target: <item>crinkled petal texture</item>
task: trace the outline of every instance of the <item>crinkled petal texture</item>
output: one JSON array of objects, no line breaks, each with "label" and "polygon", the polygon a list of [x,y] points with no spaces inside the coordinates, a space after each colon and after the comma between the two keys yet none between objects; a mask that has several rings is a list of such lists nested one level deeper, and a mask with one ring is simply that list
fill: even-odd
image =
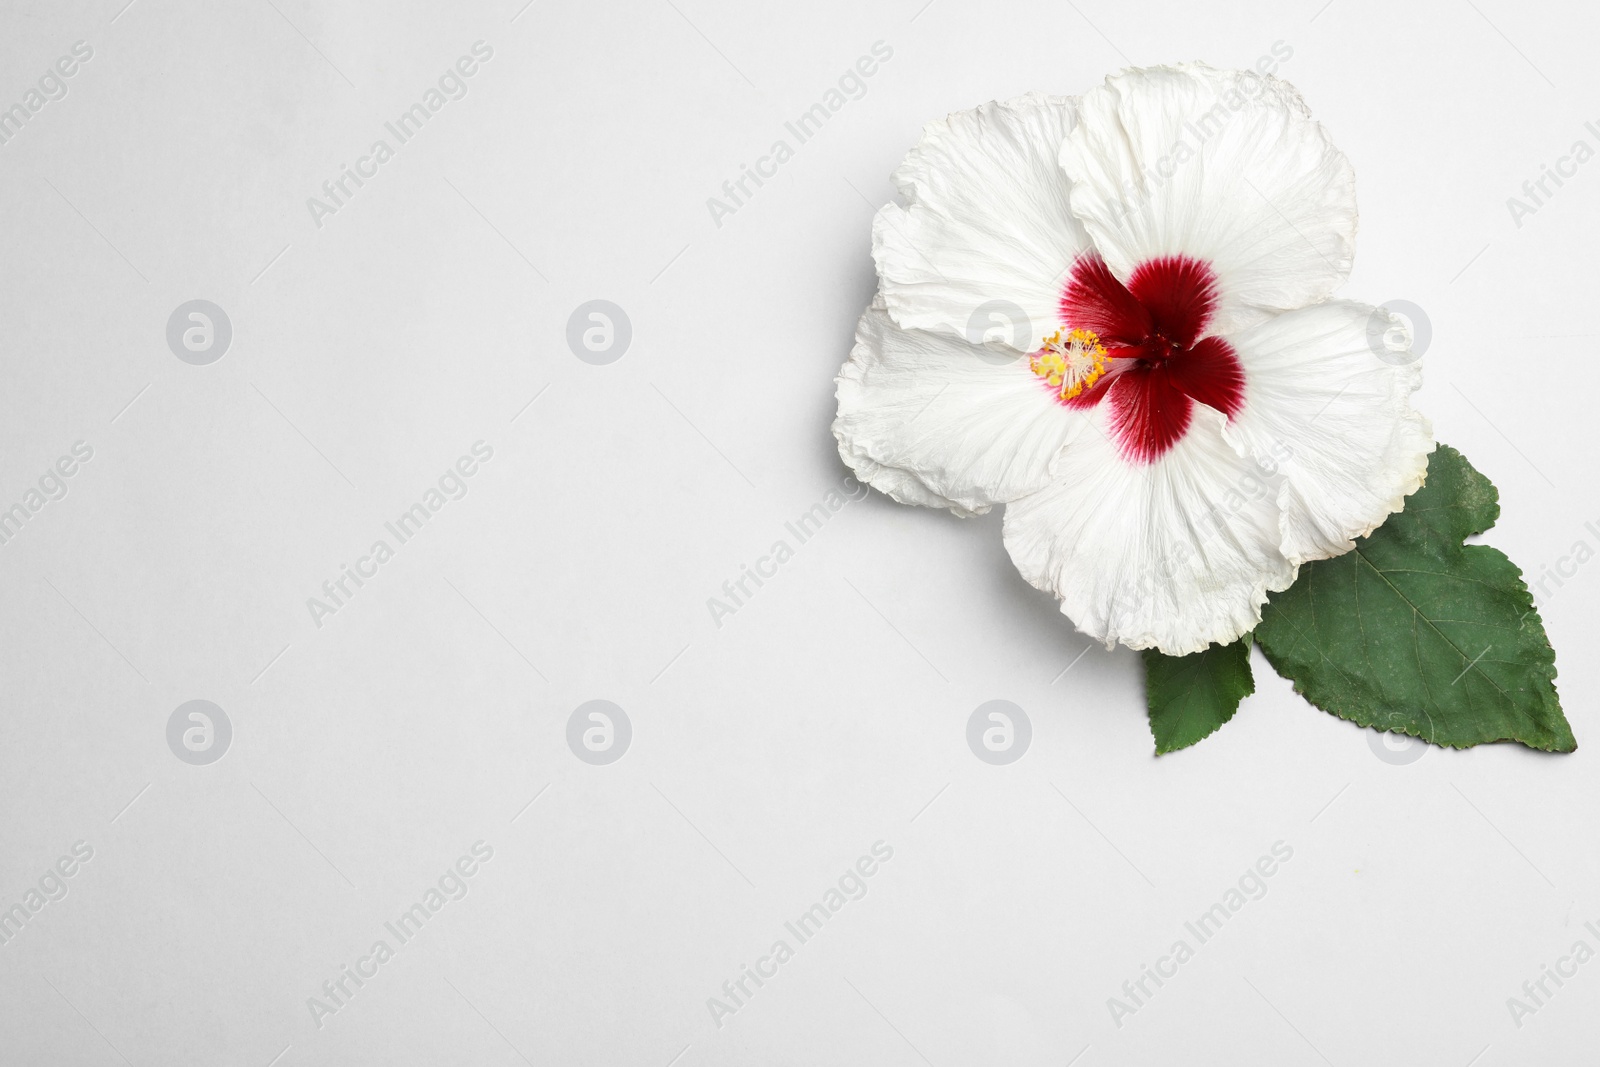
[{"label": "crinkled petal texture", "polygon": [[1281,477],[1282,550],[1293,563],[1336,556],[1354,547],[1353,539],[1371,533],[1423,483],[1434,442],[1430,423],[1411,407],[1411,393],[1420,386],[1421,374],[1404,322],[1387,311],[1359,303],[1339,301],[1285,313],[1230,338],[1249,382],[1244,408],[1222,431],[1235,447]]},{"label": "crinkled petal texture", "polygon": [[841,455],[855,472],[858,480],[875,488],[901,503],[949,510],[958,517],[969,518],[988,512],[988,507],[970,509],[933,492],[914,474],[903,469],[886,466],[860,454],[849,453],[841,441]]},{"label": "crinkled petal texture", "polygon": [[1062,142],[1076,121],[1075,100],[1034,93],[1011,101],[990,103],[928,124],[920,140],[893,175],[906,206],[888,204],[874,218],[873,251],[885,303],[894,321],[903,327],[941,331],[977,342],[987,335],[1026,353],[1058,325],[1061,282],[1077,256],[1089,249],[1088,238],[1069,205],[1068,182],[1058,163]]},{"label": "crinkled petal texture", "polygon": [[851,356],[836,378],[838,414],[833,428],[841,456],[863,480],[902,502],[950,508],[960,514],[974,514],[1037,490],[1049,481],[1052,467],[1072,426],[1028,367],[1027,358],[1006,348],[974,346],[947,334],[896,327],[879,299],[861,316]]},{"label": "crinkled petal texture", "polygon": [[1060,164],[1071,180],[1070,204],[1114,274],[1126,280],[1142,262],[1178,254],[1207,262],[1217,276],[1219,303],[1211,330],[1224,333],[1261,320],[1267,313],[1298,308],[1324,299],[1344,281],[1351,267],[1357,219],[1353,170],[1291,86],[1274,78],[1192,64],[1125,71],[1079,99],[1079,119],[1061,144]]},{"label": "crinkled petal texture", "polygon": [[1003,525],[1005,546],[1019,571],[1030,583],[1061,598],[1061,609],[1085,633],[1111,646],[1119,642],[1136,649],[1157,648],[1172,656],[1203,650],[1210,643],[1232,641],[1256,626],[1267,593],[1289,587],[1298,569],[1279,551],[1279,511],[1276,488],[1252,459],[1240,455],[1221,435],[1225,417],[1208,407],[1196,407],[1189,431],[1153,465],[1127,464],[1111,435],[1112,410],[1105,406],[1072,415],[1075,431],[1058,464],[1056,478],[1046,488],[1007,506]]}]

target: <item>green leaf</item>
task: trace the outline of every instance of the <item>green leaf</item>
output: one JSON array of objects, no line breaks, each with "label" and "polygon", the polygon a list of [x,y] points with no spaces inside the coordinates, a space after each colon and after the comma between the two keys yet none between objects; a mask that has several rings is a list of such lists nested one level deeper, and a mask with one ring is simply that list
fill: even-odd
[{"label": "green leaf", "polygon": [[1498,549],[1461,542],[1492,527],[1499,512],[1497,490],[1455,450],[1441,444],[1430,460],[1426,483],[1380,528],[1343,556],[1304,565],[1294,586],[1271,597],[1255,635],[1270,663],[1317,707],[1364,726],[1411,735],[1439,745],[1462,748],[1491,741],[1513,740],[1544,751],[1571,752],[1577,745],[1557,699],[1553,651],[1519,569]]},{"label": "green leaf", "polygon": [[1149,648],[1142,653],[1145,669],[1146,697],[1150,724],[1158,755],[1188,747],[1207,737],[1231,719],[1243,698],[1255,691],[1249,660],[1250,639],[1248,635],[1228,645],[1213,645],[1200,652],[1178,658]]}]

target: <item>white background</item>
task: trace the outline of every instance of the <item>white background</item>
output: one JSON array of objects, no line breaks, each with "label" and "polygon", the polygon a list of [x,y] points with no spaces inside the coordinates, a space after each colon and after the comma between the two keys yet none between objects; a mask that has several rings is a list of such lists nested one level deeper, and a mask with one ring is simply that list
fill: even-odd
[{"label": "white background", "polygon": [[[0,908],[16,903],[77,840],[94,855],[0,952],[0,1062],[8,1064],[680,1064],[1562,1064],[1592,1061],[1600,962],[1590,962],[1517,1027],[1505,1002],[1599,921],[1594,621],[1600,565],[1580,567],[1543,608],[1580,752],[1553,758],[1512,746],[1396,754],[1304,702],[1257,657],[1258,691],[1224,729],[1189,752],[1153,758],[1136,655],[1090,646],[1008,563],[995,514],[970,522],[872,497],[847,506],[720,629],[705,604],[846,474],[833,449],[833,378],[874,285],[868,230],[893,168],[930,118],[1032,89],[1078,94],[1121,66],[1194,59],[1243,68],[1284,43],[1282,67],[1356,166],[1363,217],[1350,297],[1421,305],[1434,329],[1419,406],[1501,490],[1504,516],[1486,538],[1534,574],[1600,535],[1593,458],[1598,161],[1517,226],[1505,203],[1600,120],[1593,9],[1484,0],[1426,3],[835,2],[768,6],[710,0],[423,2],[104,0],[6,5],[0,28],[0,107],[10,106],[80,39],[94,55],[0,152],[0,506],[10,506],[80,439],[94,455],[0,553]],[[335,615],[314,624],[306,603],[480,439],[494,458]],[[767,185],[718,228],[705,204],[879,40],[894,56]],[[479,39],[494,50],[467,86],[320,228],[305,205]],[[480,839],[494,858],[335,1014],[314,1022],[306,1003]],[[894,858],[720,1028],[706,1005],[880,839]],[[1106,1005],[1279,840],[1294,857],[1120,1028]],[[967,748],[966,719],[990,698],[1024,707],[1034,738],[1020,762],[990,767]],[[626,709],[632,747],[609,767],[580,762],[564,739],[569,714],[596,697]],[[625,308],[634,338],[619,362],[593,367],[567,349],[567,317],[591,298]],[[219,362],[193,367],[168,350],[167,317],[195,297],[225,309],[234,339]],[[192,767],[167,747],[168,716],[192,698],[223,707],[235,733],[222,760]]]}]

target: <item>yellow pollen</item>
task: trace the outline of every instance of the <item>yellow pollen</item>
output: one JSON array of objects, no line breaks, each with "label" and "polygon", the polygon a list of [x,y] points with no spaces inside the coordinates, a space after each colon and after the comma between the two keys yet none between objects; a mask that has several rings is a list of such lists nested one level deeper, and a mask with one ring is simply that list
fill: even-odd
[{"label": "yellow pollen", "polygon": [[1108,356],[1096,333],[1082,329],[1073,329],[1064,336],[1060,330],[1043,339],[1040,349],[1030,357],[1030,367],[1033,373],[1056,389],[1059,400],[1073,399],[1095,384],[1108,368]]}]

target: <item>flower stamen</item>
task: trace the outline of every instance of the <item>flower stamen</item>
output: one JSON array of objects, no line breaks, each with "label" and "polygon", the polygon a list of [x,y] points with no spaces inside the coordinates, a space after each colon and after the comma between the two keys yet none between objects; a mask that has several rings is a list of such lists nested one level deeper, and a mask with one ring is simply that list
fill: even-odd
[{"label": "flower stamen", "polygon": [[1043,339],[1040,349],[1030,356],[1030,370],[1054,389],[1059,400],[1072,400],[1094,385],[1109,367],[1109,358],[1095,331],[1074,328],[1064,336],[1060,330]]}]

